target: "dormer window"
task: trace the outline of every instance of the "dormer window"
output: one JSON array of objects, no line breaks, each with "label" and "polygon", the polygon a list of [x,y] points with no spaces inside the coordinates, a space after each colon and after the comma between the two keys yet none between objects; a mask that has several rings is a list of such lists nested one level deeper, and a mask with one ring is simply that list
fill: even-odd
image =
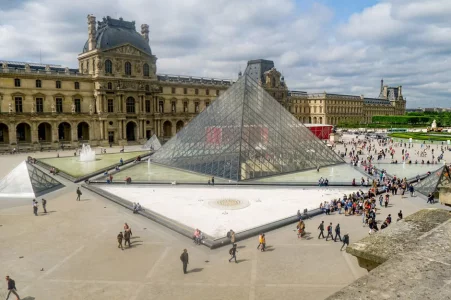
[{"label": "dormer window", "polygon": [[112,69],[113,69],[111,60],[106,60],[105,63],[105,74],[112,74]]},{"label": "dormer window", "polygon": [[149,66],[146,62],[146,64],[144,64],[143,69],[143,74],[145,77],[149,77],[149,72],[150,74],[149,70]]}]

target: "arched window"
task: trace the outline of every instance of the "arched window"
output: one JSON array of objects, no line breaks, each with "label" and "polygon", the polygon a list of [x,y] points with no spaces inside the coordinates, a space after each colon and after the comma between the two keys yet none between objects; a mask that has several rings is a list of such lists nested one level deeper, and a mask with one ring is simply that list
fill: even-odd
[{"label": "arched window", "polygon": [[112,64],[111,60],[106,60],[105,63],[105,74],[112,74]]},{"label": "arched window", "polygon": [[126,109],[127,113],[135,113],[135,99],[132,97],[128,97],[126,101]]},{"label": "arched window", "polygon": [[144,64],[143,69],[143,76],[144,76],[148,77],[149,75],[149,66],[146,62],[146,64]]},{"label": "arched window", "polygon": [[130,62],[126,62],[125,65],[125,74],[127,75],[131,75],[131,64]]},{"label": "arched window", "polygon": [[107,85],[108,90],[112,90],[112,83],[110,82],[108,82]]}]

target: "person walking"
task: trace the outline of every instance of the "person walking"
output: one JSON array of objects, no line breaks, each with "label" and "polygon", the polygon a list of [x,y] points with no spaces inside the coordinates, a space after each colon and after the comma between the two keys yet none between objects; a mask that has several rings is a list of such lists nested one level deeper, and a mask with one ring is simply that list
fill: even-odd
[{"label": "person walking", "polygon": [[124,230],[125,232],[129,232],[130,234],[131,237],[132,235],[131,227],[126,223],[124,223]]},{"label": "person walking", "polygon": [[328,241],[329,235],[331,239],[333,239],[332,228],[332,223],[330,223],[330,224],[327,228],[327,234],[326,241]]},{"label": "person walking", "polygon": [[41,202],[42,200],[42,204],[44,212],[45,213],[47,213],[46,208],[46,203],[47,203],[46,199],[42,198]]},{"label": "person walking", "polygon": [[340,225],[338,222],[335,228],[335,235],[334,242],[338,241],[337,240],[337,237],[339,237],[341,243],[342,239],[340,233]]},{"label": "person walking", "polygon": [[38,208],[38,204],[36,200],[34,198],[33,200],[33,212],[35,216],[37,216]]},{"label": "person walking", "polygon": [[15,281],[7,275],[5,279],[6,279],[7,283],[8,295],[7,293],[6,300],[10,299],[9,298],[10,294],[14,294],[15,295],[17,300],[20,300],[20,296],[17,294],[17,290],[15,285]]},{"label": "person walking", "polygon": [[414,194],[415,190],[413,184],[410,184],[409,187],[410,196],[413,197],[414,197]]},{"label": "person walking", "polygon": [[257,246],[257,250],[259,250],[262,245],[263,235],[263,233],[261,233],[258,238],[259,240],[259,245]]},{"label": "person walking", "polygon": [[319,236],[318,234],[318,239],[319,239],[321,235],[323,239],[324,238],[325,238],[323,231],[324,233],[324,221],[322,221],[319,226],[318,228],[320,231]]},{"label": "person walking", "polygon": [[229,260],[230,263],[233,258],[235,261],[235,263],[237,263],[236,256],[237,251],[238,253],[237,246],[236,244],[233,244],[232,248],[229,251],[230,256],[231,254],[231,258]]},{"label": "person walking", "polygon": [[131,247],[130,239],[131,237],[131,232],[129,231],[125,231],[124,233],[124,237],[125,243],[124,241],[124,246],[128,245],[127,244],[127,242],[129,246],[127,247]]},{"label": "person walking", "polygon": [[215,180],[213,176],[211,179],[211,183],[213,187],[215,184]]},{"label": "person walking", "polygon": [[189,262],[189,258],[188,254],[187,249],[184,249],[182,255],[181,253],[180,259],[182,262],[183,266],[183,270],[184,274],[187,274],[187,266]]},{"label": "person walking", "polygon": [[302,219],[300,219],[298,225],[297,224],[298,234],[298,238],[300,238],[304,235],[305,225],[305,224]]},{"label": "person walking", "polygon": [[80,201],[81,199],[82,192],[81,191],[79,187],[77,187],[76,194],[77,192],[77,196],[76,201]]},{"label": "person walking", "polygon": [[343,244],[340,250],[341,251],[342,251],[344,246],[346,245],[346,248],[349,244],[349,235],[347,232],[343,237]]},{"label": "person walking", "polygon": [[118,244],[118,248],[121,248],[123,250],[122,242],[124,237],[122,232],[120,232],[117,237]]},{"label": "person walking", "polygon": [[264,252],[266,249],[266,238],[264,233],[262,234],[261,247],[261,252]]}]

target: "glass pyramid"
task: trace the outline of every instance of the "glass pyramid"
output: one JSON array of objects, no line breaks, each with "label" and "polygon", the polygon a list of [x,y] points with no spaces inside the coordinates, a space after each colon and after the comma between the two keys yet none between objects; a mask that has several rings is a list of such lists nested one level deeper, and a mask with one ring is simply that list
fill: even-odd
[{"label": "glass pyramid", "polygon": [[155,151],[159,150],[161,148],[161,144],[157,136],[155,134],[143,145],[142,149],[149,149]]},{"label": "glass pyramid", "polygon": [[64,186],[61,183],[45,173],[24,161],[21,163],[3,178],[0,182],[0,198],[34,198]]},{"label": "glass pyramid", "polygon": [[28,174],[29,176],[29,180],[31,183],[35,196],[38,197],[44,194],[55,190],[64,186],[61,183],[49,175],[32,165],[27,163]]},{"label": "glass pyramid", "polygon": [[272,176],[343,163],[343,159],[330,149],[284,108],[250,77],[244,75],[211,105],[194,119],[150,158],[153,162],[168,166],[236,181]]},{"label": "glass pyramid", "polygon": [[415,190],[420,193],[427,196],[432,193],[438,192],[441,187],[451,188],[450,170],[448,166],[443,166],[443,167],[433,172],[427,177],[415,186]]}]

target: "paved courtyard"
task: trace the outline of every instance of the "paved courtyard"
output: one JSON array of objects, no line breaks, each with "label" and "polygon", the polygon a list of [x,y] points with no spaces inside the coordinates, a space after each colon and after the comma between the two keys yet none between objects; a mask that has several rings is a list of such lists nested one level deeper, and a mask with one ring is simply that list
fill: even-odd
[{"label": "paved courtyard", "polygon": [[[256,250],[258,243],[257,237],[238,242],[238,263],[228,263],[229,246],[214,250],[195,245],[190,240],[84,189],[81,202],[75,201],[77,185],[57,177],[67,187],[45,196],[49,213],[44,215],[40,209],[38,218],[33,215],[31,203],[4,201],[0,202],[0,241],[3,246],[0,251],[0,270],[14,279],[22,299],[280,299],[289,298],[324,299],[366,273],[357,263],[356,259],[345,252],[340,252],[341,243],[317,239],[317,228],[321,220],[341,224],[342,234],[349,232],[351,243],[367,235],[368,227],[362,227],[362,217],[340,215],[320,216],[306,221],[306,231],[311,233],[311,239],[297,239],[295,224],[266,233],[268,251],[263,253]],[[379,221],[389,214],[395,217],[400,209],[407,215],[427,206],[423,197],[407,197],[395,196],[391,202],[392,206],[380,210],[378,216]],[[132,248],[122,251],[117,248],[116,236],[123,228],[124,221],[132,227]],[[0,178],[5,175],[24,159],[27,155],[0,155]],[[190,255],[189,273],[184,275],[179,257],[185,247]],[[56,156],[55,152],[31,154],[35,157]],[[6,285],[4,281],[0,291],[2,297],[6,292]],[[445,153],[445,160],[450,161],[451,155]],[[395,156],[401,156],[400,149]]]}]

